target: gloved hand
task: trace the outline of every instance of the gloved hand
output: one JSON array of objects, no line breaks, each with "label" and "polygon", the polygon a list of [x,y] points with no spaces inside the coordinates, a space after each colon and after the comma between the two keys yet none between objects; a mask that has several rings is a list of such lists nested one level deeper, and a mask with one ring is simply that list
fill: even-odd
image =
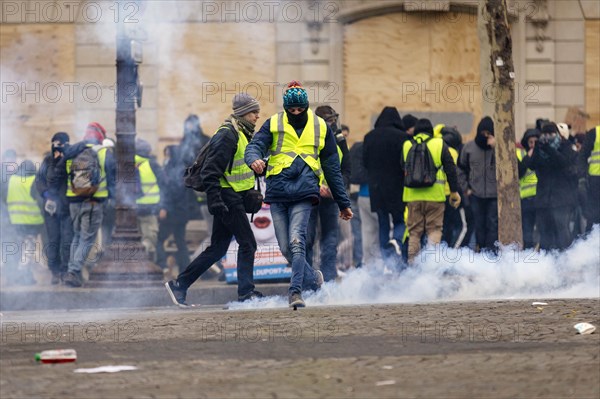
[{"label": "gloved hand", "polygon": [[461,202],[461,198],[459,194],[456,192],[452,192],[449,197],[449,203],[452,207],[456,209],[460,206]]},{"label": "gloved hand", "polygon": [[218,216],[222,217],[226,215],[229,211],[228,207],[227,207],[223,201],[217,201],[213,202],[209,202],[208,207],[209,213],[214,216]]}]

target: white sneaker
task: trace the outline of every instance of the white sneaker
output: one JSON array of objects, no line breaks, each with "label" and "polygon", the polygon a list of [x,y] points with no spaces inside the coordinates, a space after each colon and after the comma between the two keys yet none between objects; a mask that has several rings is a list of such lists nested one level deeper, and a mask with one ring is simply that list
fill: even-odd
[{"label": "white sneaker", "polygon": [[324,282],[324,277],[322,272],[319,270],[317,270],[315,271],[316,275],[316,284],[320,289]]}]

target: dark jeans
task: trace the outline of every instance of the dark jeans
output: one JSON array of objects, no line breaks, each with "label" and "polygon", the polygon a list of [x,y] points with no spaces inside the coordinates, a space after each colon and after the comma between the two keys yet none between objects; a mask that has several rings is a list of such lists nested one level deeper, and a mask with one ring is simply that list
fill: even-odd
[{"label": "dark jeans", "polygon": [[281,252],[292,266],[292,275],[289,289],[289,293],[299,293],[304,290],[317,289],[316,280],[316,273],[306,260],[306,240],[308,223],[312,209],[315,207],[310,200],[285,203],[271,203],[270,209],[277,239]]},{"label": "dark jeans", "polygon": [[159,221],[159,227],[156,250],[157,264],[163,269],[167,268],[166,259],[167,261],[167,255],[164,249],[164,241],[172,234],[173,234],[177,250],[175,254],[176,263],[182,271],[190,262],[189,254],[185,237],[185,233],[187,222],[185,219],[175,218],[167,216],[166,220]]},{"label": "dark jeans", "polygon": [[361,218],[360,211],[358,205],[358,201],[355,199],[351,199],[351,207],[353,211],[353,217],[351,220],[351,226],[353,241],[353,262],[356,267],[362,265],[363,255],[362,243],[361,222]]},{"label": "dark jeans", "polygon": [[[379,241],[383,259],[386,262],[390,263],[390,266],[395,266],[399,260],[395,252],[393,247],[387,245],[391,238],[395,239],[399,246],[402,244],[402,241],[406,227],[404,220],[404,204],[401,209],[394,210],[390,212],[382,210],[377,210],[376,213],[378,217],[379,231]],[[390,214],[392,219],[393,229],[392,233],[393,237],[390,237]]]},{"label": "dark jeans", "polygon": [[522,221],[522,225],[524,248],[527,249],[534,248],[536,244],[534,237],[534,230],[536,222],[535,196],[527,198],[521,200]]},{"label": "dark jeans", "polygon": [[470,200],[474,218],[476,239],[477,244],[480,250],[487,250],[496,251],[495,243],[498,241],[498,217],[497,198],[481,198],[471,195]]},{"label": "dark jeans", "polygon": [[558,249],[563,250],[570,246],[572,242],[572,237],[569,229],[569,225],[572,211],[571,207],[565,206],[553,208],[538,208],[536,214],[537,226],[540,233],[540,248],[546,250]]},{"label": "dark jeans", "polygon": [[211,245],[190,263],[189,265],[177,278],[180,287],[187,289],[205,272],[216,262],[220,260],[226,253],[234,236],[238,244],[237,263],[238,297],[248,294],[254,290],[253,274],[255,254],[257,246],[247,215],[242,204],[232,205],[228,204],[229,212],[222,216],[215,216],[211,237]]},{"label": "dark jeans", "polygon": [[73,238],[73,227],[71,218],[69,213],[58,213],[51,216],[44,211],[44,220],[47,233],[47,242],[44,249],[44,253],[47,259],[49,269],[54,275],[67,272],[70,254],[70,249]]},{"label": "dark jeans", "polygon": [[600,223],[600,176],[588,176],[588,187],[587,191],[588,197],[586,203],[585,216],[587,220],[586,231],[589,232],[591,231],[594,224]]},{"label": "dark jeans", "polygon": [[336,265],[337,255],[337,247],[339,239],[339,227],[338,222],[339,212],[339,208],[336,202],[331,199],[325,198],[320,201],[319,205],[312,209],[308,225],[306,245],[306,255],[308,264],[313,266],[313,254],[314,244],[317,234],[317,222],[320,222],[320,270],[322,271],[325,282],[337,279],[337,269]]},{"label": "dark jeans", "polygon": [[460,210],[455,208],[450,205],[448,197],[446,198],[444,213],[443,225],[442,240],[447,243],[449,247],[454,247],[456,242],[460,235],[461,231],[463,227],[460,212]]}]

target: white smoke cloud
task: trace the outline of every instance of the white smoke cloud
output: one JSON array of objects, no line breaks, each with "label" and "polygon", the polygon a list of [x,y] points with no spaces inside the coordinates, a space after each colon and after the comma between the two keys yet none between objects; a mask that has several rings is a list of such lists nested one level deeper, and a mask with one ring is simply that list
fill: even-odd
[{"label": "white smoke cloud", "polygon": [[[504,250],[498,258],[494,259],[489,255],[477,254],[468,249],[444,249],[426,252],[415,266],[400,273],[386,274],[382,267],[376,266],[357,269],[349,272],[340,283],[328,282],[317,292],[304,295],[307,306],[427,302],[502,299],[526,299],[600,297],[600,227],[596,225],[594,230],[587,238],[576,241],[568,250],[561,253]],[[242,303],[230,302],[229,309],[242,309],[288,307],[286,297],[274,296]]]}]

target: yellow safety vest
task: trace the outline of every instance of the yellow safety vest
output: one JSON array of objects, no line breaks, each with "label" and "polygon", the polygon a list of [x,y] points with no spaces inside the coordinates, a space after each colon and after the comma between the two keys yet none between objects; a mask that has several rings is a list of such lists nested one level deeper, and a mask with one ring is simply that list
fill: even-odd
[{"label": "yellow safety vest", "polygon": [[[340,166],[342,162],[343,155],[342,151],[339,145],[336,144],[338,155],[340,162]],[[329,186],[325,178],[323,178],[323,184],[329,187]],[[319,160],[319,166],[320,164],[320,158]],[[321,169],[322,171],[322,168]]]},{"label": "yellow safety vest", "polygon": [[319,161],[319,153],[324,148],[327,129],[327,125],[323,119],[315,115],[309,108],[307,111],[308,117],[306,125],[299,138],[293,127],[289,124],[287,116],[284,111],[274,115],[270,119],[270,130],[273,136],[273,140],[270,149],[270,157],[267,169],[267,178],[278,174],[283,170],[291,166],[296,157],[300,156],[313,171],[319,179],[320,186],[323,181],[323,173]]},{"label": "yellow safety vest", "polygon": [[588,168],[589,175],[594,176],[600,176],[600,125],[596,127],[596,136],[593,149],[591,155],[588,160],[589,166],[589,170]]},{"label": "yellow safety vest", "polygon": [[[532,197],[536,195],[537,189],[537,182],[538,180],[535,171],[527,169],[523,177],[519,180],[520,192],[520,198],[523,199]],[[527,152],[523,149],[516,148],[516,153],[518,161],[521,162],[526,153]]]},{"label": "yellow safety vest", "polygon": [[[93,198],[108,198],[108,190],[107,186],[105,166],[107,147],[101,147],[97,152],[98,157],[100,166],[100,176],[101,180],[98,187],[98,190],[94,193]],[[76,194],[73,192],[70,184],[67,184],[67,197],[76,197]],[[67,175],[69,175],[71,170],[72,159],[66,160],[66,167]],[[87,144],[87,147],[92,148],[97,146],[92,144]]]},{"label": "yellow safety vest", "polygon": [[[448,146],[449,151],[456,166],[457,164],[457,162],[459,155],[457,151],[457,150],[452,147]],[[446,181],[445,185],[444,190],[446,196],[449,196],[451,192],[450,190],[449,183]]]},{"label": "yellow safety vest", "polygon": [[[426,201],[433,202],[445,202],[446,198],[444,188],[446,181],[446,175],[443,170],[441,157],[442,155],[443,141],[441,138],[433,137],[426,144],[432,156],[435,165],[438,169],[436,177],[436,181],[431,187],[415,188],[404,187],[403,198],[404,202]],[[408,153],[413,144],[411,140],[405,140],[403,148],[403,158],[405,162],[408,154]],[[414,140],[421,142],[431,137],[424,133],[419,133],[414,136]]]},{"label": "yellow safety vest", "polygon": [[224,174],[220,179],[220,186],[223,188],[231,188],[236,192],[246,191],[253,188],[255,183],[255,175],[252,169],[248,167],[244,160],[244,155],[248,142],[246,136],[240,131],[238,135],[237,149],[234,155],[231,170],[229,172],[229,164]]},{"label": "yellow safety vest", "polygon": [[31,189],[35,179],[35,175],[28,176],[12,175],[9,180],[7,196],[7,204],[10,223],[14,225],[39,225],[43,224],[43,218],[37,203],[31,195]]},{"label": "yellow safety vest", "polygon": [[160,189],[157,182],[156,176],[151,167],[148,158],[137,155],[135,155],[135,165],[139,172],[139,174],[142,192],[142,196],[136,200],[136,203],[140,205],[154,205],[160,203]]}]

